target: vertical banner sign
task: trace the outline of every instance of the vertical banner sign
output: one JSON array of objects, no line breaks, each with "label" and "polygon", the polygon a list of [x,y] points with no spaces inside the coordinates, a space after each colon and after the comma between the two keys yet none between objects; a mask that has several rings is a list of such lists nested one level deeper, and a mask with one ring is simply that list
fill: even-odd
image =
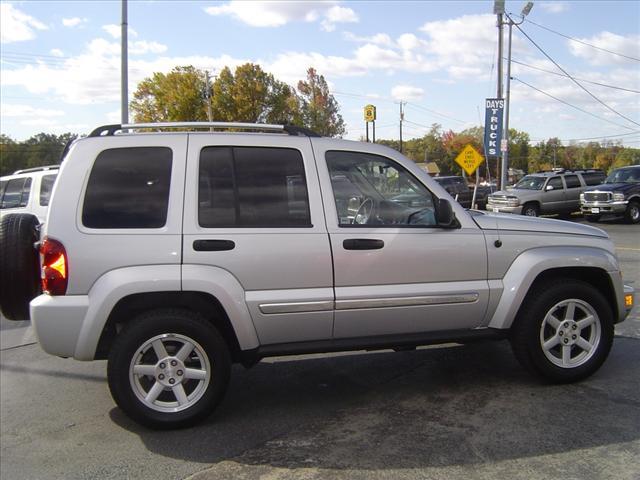
[{"label": "vertical banner sign", "polygon": [[486,98],[485,121],[484,148],[486,157],[496,157],[500,156],[500,148],[502,137],[504,105],[504,99],[498,98]]}]

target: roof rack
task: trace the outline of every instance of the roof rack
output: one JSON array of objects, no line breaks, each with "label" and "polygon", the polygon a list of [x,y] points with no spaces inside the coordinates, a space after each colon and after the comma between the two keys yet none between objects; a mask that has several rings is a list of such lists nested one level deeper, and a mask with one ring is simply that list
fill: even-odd
[{"label": "roof rack", "polygon": [[280,132],[295,136],[320,137],[317,133],[305,128],[291,125],[284,125],[253,123],[229,122],[161,122],[157,123],[121,124],[104,125],[93,130],[88,137],[113,136],[116,132],[128,130],[188,128],[195,130],[205,128],[223,130],[227,129],[272,132]]},{"label": "roof rack", "polygon": [[60,165],[47,165],[49,166],[44,166],[36,167],[25,169],[18,170],[13,173],[13,175],[20,174],[37,172],[41,171],[56,170],[60,168]]},{"label": "roof rack", "polygon": [[534,173],[553,173],[557,174],[574,173],[604,173],[604,171],[600,169],[571,169],[558,168],[550,170],[541,170]]}]

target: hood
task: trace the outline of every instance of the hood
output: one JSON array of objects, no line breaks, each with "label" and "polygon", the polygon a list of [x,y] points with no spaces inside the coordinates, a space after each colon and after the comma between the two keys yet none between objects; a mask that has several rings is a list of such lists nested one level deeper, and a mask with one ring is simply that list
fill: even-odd
[{"label": "hood", "polygon": [[474,215],[474,219],[481,229],[496,229],[496,227],[501,230],[540,232],[562,234],[595,236],[597,237],[608,238],[608,234],[601,229],[590,226],[567,221],[535,217],[520,216],[511,214],[489,213],[484,213],[481,215]]},{"label": "hood", "polygon": [[640,183],[624,182],[619,182],[617,183],[611,183],[596,185],[598,186],[588,188],[585,192],[588,191],[590,192],[593,191],[607,192],[612,191],[624,192],[629,190],[635,187],[640,189]]},{"label": "hood", "polygon": [[491,193],[492,196],[508,196],[520,198],[531,196],[538,196],[544,191],[540,190],[518,189],[512,188],[514,189],[501,190]]}]

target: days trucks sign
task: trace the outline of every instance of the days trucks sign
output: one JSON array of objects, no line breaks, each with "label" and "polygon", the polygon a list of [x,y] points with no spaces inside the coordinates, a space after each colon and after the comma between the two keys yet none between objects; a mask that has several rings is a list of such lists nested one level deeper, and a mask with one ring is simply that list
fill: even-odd
[{"label": "days trucks sign", "polygon": [[490,157],[495,157],[500,156],[500,148],[502,136],[503,125],[504,99],[500,98],[486,98],[485,119],[485,125],[484,146],[485,156]]}]

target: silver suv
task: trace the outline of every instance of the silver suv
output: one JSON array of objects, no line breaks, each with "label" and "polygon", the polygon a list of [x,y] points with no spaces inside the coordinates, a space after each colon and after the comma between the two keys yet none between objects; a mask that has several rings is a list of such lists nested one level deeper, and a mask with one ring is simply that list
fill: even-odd
[{"label": "silver suv", "polygon": [[[320,137],[304,129],[276,125],[207,123],[105,126],[73,144],[62,166],[39,247],[43,293],[31,301],[30,312],[41,347],[50,354],[82,360],[108,359],[108,383],[115,402],[133,419],[154,428],[173,428],[192,424],[210,413],[221,400],[229,382],[231,363],[251,366],[264,357],[349,350],[408,349],[430,344],[508,339],[524,368],[551,382],[575,382],[595,372],[605,360],[612,345],[614,324],[624,320],[633,303],[632,289],[623,285],[613,243],[602,230],[585,225],[464,210],[425,172],[396,151],[379,145]],[[177,132],[148,133],[162,127],[183,129]],[[196,127],[231,131],[196,131]]]},{"label": "silver suv", "polygon": [[39,167],[15,171],[12,175],[0,177],[0,217],[13,213],[32,213],[42,224],[45,220],[51,194],[58,171],[59,165]]},{"label": "silver suv", "polygon": [[512,187],[489,195],[487,203],[487,209],[497,212],[521,214],[527,216],[538,216],[542,214],[569,214],[580,210],[580,194],[589,186],[601,184],[605,177],[604,171],[599,170],[557,170],[548,172],[541,172],[527,175]]}]

